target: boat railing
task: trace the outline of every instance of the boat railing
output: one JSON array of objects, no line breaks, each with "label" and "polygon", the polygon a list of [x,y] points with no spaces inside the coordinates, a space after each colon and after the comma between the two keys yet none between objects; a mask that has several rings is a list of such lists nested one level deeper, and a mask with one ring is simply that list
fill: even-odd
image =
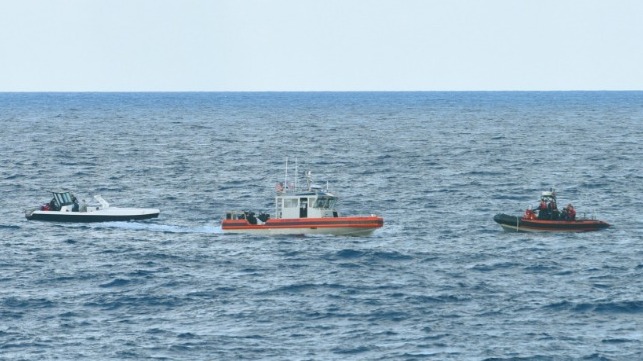
[{"label": "boat railing", "polygon": [[245,217],[246,212],[242,211],[227,211],[225,215],[225,219],[228,220],[232,220],[245,219],[246,215]]}]

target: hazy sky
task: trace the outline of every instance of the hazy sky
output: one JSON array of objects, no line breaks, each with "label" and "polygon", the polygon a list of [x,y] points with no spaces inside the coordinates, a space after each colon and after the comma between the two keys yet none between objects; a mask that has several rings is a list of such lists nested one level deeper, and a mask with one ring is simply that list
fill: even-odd
[{"label": "hazy sky", "polygon": [[643,90],[643,0],[212,0],[0,0],[0,91],[262,91],[443,90]]}]

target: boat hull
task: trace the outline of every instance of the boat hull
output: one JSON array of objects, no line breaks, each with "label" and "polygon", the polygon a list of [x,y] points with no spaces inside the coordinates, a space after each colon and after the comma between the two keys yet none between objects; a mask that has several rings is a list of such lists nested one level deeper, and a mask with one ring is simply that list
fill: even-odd
[{"label": "boat hull", "polygon": [[25,215],[28,220],[32,220],[58,222],[75,222],[79,223],[98,222],[123,221],[149,219],[158,217],[160,210],[156,209],[126,208],[119,208],[114,207],[106,209],[89,212],[71,212],[49,211],[38,211],[29,212]]},{"label": "boat hull", "polygon": [[383,226],[383,218],[376,216],[366,216],[364,217],[345,217],[323,218],[278,219],[270,219],[266,222],[262,224],[252,224],[245,219],[229,220],[227,219],[222,221],[222,230],[227,233],[238,233],[264,235],[291,235],[322,234],[356,236],[363,236],[372,234],[375,230]]},{"label": "boat hull", "polygon": [[514,232],[583,232],[596,231],[610,227],[608,223],[598,220],[582,219],[570,221],[558,220],[542,220],[536,219],[530,220],[520,217],[503,214],[498,214],[494,216],[494,221],[499,224],[505,231]]}]

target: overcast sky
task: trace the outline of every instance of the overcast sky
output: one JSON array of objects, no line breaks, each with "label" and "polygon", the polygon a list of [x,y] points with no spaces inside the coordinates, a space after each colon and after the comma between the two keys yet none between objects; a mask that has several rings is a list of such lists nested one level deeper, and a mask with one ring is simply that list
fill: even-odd
[{"label": "overcast sky", "polygon": [[338,91],[389,90],[393,91],[438,90],[643,90],[643,0],[259,0],[0,0],[0,91]]}]

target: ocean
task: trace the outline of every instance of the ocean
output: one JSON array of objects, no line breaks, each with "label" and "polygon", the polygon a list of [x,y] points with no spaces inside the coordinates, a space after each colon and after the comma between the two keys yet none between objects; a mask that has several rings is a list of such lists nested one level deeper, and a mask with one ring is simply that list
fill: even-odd
[{"label": "ocean", "polygon": [[[0,93],[0,188],[0,360],[640,360],[643,355],[643,92],[279,92],[271,93]],[[270,237],[222,234],[219,223],[226,210],[273,211],[274,183],[283,180],[287,160],[289,172],[311,170],[314,178],[340,195],[339,212],[344,215],[380,214],[385,226],[368,237],[298,236]],[[72,224],[26,221],[24,211],[50,201],[52,190],[72,190],[80,200],[99,194],[114,206],[161,208],[160,218],[148,221],[89,224]],[[573,203],[579,216],[595,217],[614,225],[600,232],[561,234],[506,233],[491,219],[496,213],[521,214],[553,187],[561,204]]]}]

